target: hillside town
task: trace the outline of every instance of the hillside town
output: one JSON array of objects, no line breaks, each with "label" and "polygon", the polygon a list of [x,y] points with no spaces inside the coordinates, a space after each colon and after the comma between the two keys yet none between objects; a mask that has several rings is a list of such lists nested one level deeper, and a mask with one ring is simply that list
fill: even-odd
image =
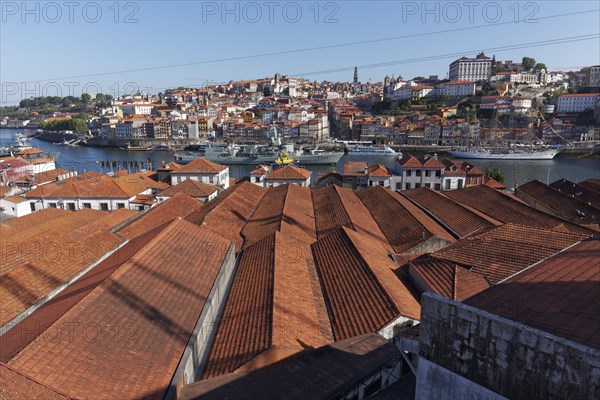
[{"label": "hillside town", "polygon": [[[440,399],[599,399],[600,390],[600,178],[590,177],[578,181],[552,175],[506,187],[502,173],[443,150],[457,147],[539,145],[586,150],[592,158],[600,140],[600,65],[558,73],[526,56],[518,63],[482,53],[452,61],[446,78],[387,76],[380,82],[361,82],[358,67],[351,82],[316,82],[277,73],[273,77],[149,93],[24,99],[18,107],[3,107],[3,127],[34,129],[38,139],[59,146],[108,147],[125,151],[177,151],[168,163],[98,160],[95,168],[76,169],[57,164],[57,154],[33,147],[24,133],[0,157],[0,399],[175,399],[179,400],[256,399],[417,400]],[[212,152],[239,151],[237,143],[249,149],[277,148],[276,161],[251,164],[243,176],[234,176],[232,157],[211,157]],[[305,160],[335,159],[328,170],[314,171],[295,159],[297,148],[309,148]],[[340,146],[359,155],[341,163]],[[372,155],[390,157],[388,164],[377,161]]]},{"label": "hillside town", "polygon": [[551,144],[594,142],[600,139],[597,126],[600,122],[600,66],[596,65],[569,72],[549,71],[545,65],[525,56],[523,62],[501,61],[481,53],[472,58],[462,57],[450,63],[445,79],[435,76],[404,79],[400,74],[387,76],[380,82],[361,82],[358,67],[351,82],[318,82],[276,73],[273,77],[216,84],[206,84],[199,88],[179,88],[153,94],[143,92],[114,96],[99,94],[94,98],[84,93],[81,98],[43,98],[45,107],[39,107],[35,100],[25,99],[8,113],[18,119],[5,116],[0,123],[6,127],[37,127],[46,122],[46,139],[53,142],[72,141],[78,137],[71,130],[57,128],[57,122],[75,118],[86,120],[85,135],[79,137],[89,145],[118,147],[130,145],[150,147],[161,144],[175,146],[210,140],[244,143],[265,141],[273,124],[285,140],[300,143],[322,142],[330,139],[367,141],[410,146],[461,146],[481,144],[545,142]]}]

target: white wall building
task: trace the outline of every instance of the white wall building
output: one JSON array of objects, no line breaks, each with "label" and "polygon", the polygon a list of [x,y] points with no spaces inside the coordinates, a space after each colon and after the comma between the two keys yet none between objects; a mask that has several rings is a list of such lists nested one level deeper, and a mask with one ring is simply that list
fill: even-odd
[{"label": "white wall building", "polygon": [[470,81],[474,82],[481,81],[486,81],[490,79],[492,72],[492,60],[482,52],[474,58],[461,57],[461,58],[451,63],[449,69],[449,79],[452,81]]},{"label": "white wall building", "polygon": [[229,186],[229,168],[211,161],[201,158],[199,158],[171,173],[171,180],[173,185],[178,184],[188,179],[195,180],[206,184],[219,186],[226,190]]},{"label": "white wall building", "polygon": [[571,113],[581,112],[587,109],[594,109],[596,105],[600,100],[600,93],[592,93],[588,94],[569,94],[561,95],[558,99],[557,112],[562,113],[560,112]]}]

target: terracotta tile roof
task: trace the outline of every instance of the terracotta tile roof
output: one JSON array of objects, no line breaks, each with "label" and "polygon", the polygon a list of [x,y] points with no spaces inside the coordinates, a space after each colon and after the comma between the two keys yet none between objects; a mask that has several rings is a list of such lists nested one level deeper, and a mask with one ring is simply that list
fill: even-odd
[{"label": "terracotta tile roof", "polygon": [[484,185],[491,188],[495,189],[502,190],[506,188],[505,185],[497,181],[496,180],[485,175],[484,178]]},{"label": "terracotta tile roof", "polygon": [[284,205],[288,191],[289,185],[283,185],[269,189],[263,197],[250,218],[241,231],[241,234],[244,239],[244,247],[249,246],[256,242],[280,229]]},{"label": "terracotta tile roof", "polygon": [[247,181],[242,181],[230,187],[211,201],[205,204],[198,210],[190,214],[186,219],[196,224],[200,225],[221,236],[233,242],[238,250],[242,247],[243,238],[241,231],[252,215],[262,197],[269,190],[253,184]]},{"label": "terracotta tile roof", "polygon": [[[398,286],[402,284],[391,271],[397,266],[390,258],[386,259],[388,252],[374,240],[345,228],[339,228],[312,245],[313,252],[327,307],[335,340],[341,340],[354,336],[378,331],[403,313],[399,306],[405,307],[407,313],[412,315],[416,300],[404,301],[410,297],[396,293],[404,290]],[[359,247],[356,243],[364,241],[371,241]],[[387,291],[391,287],[396,287],[393,295]],[[371,245],[368,255],[361,253]],[[380,251],[380,255],[373,254]],[[418,317],[418,308],[415,316]],[[386,280],[386,286],[382,283]]]},{"label": "terracotta tile roof", "polygon": [[371,214],[395,252],[400,253],[407,251],[435,236],[451,242],[456,241],[447,231],[407,199],[397,193],[378,186],[356,192]]},{"label": "terracotta tile roof", "polygon": [[356,382],[368,376],[379,367],[402,356],[395,346],[378,335],[372,334],[355,337],[316,349],[310,349],[263,368],[249,372],[229,374],[193,383],[184,387],[178,397],[180,400],[203,399],[208,400],[215,399],[327,399],[336,398]]},{"label": "terracotta tile roof", "polygon": [[117,229],[116,233],[127,238],[132,239],[141,235],[167,222],[169,222],[179,217],[184,218],[202,207],[202,203],[186,194],[180,193],[153,208],[151,208]]},{"label": "terracotta tile roof", "polygon": [[252,175],[261,175],[265,174],[269,171],[268,167],[262,165],[257,168],[253,170],[248,174]]},{"label": "terracotta tile roof", "polygon": [[584,181],[580,182],[579,181],[579,185],[594,191],[596,192],[600,192],[600,179],[596,178],[591,178]]},{"label": "terracotta tile roof", "polygon": [[495,284],[536,263],[590,236],[576,233],[560,232],[548,229],[522,225],[507,224],[458,242],[432,254],[433,257],[457,263],[486,278],[490,283]]},{"label": "terracotta tile roof", "polygon": [[192,197],[208,197],[218,191],[219,187],[214,185],[206,184],[202,182],[190,179],[187,179],[182,182],[176,185],[166,189],[159,193],[158,195],[162,197],[171,197],[178,193],[184,193]]},{"label": "terracotta tile roof", "polygon": [[[575,183],[565,179],[561,179],[554,182],[550,184],[551,187],[564,193],[578,200],[580,200],[597,208],[600,208],[600,193],[594,189],[589,188]],[[598,188],[600,191],[600,184]]]},{"label": "terracotta tile roof", "polygon": [[212,174],[216,174],[228,168],[228,167],[222,165],[202,158],[197,158],[191,162],[172,172],[172,174]]},{"label": "terracotta tile roof", "polygon": [[[229,242],[193,224],[179,219],[169,225],[148,244],[55,323],[52,327],[59,329],[69,326],[75,326],[71,341],[34,341],[8,363],[48,386],[57,387],[77,398],[137,398],[162,399],[184,351],[188,340],[197,322],[229,246]],[[85,327],[98,326],[115,333],[103,335],[88,335]],[[211,252],[205,251],[209,245]]]},{"label": "terracotta tile roof", "polygon": [[418,168],[422,167],[422,163],[416,158],[410,154],[406,154],[398,161],[401,166],[405,168]]},{"label": "terracotta tile roof", "polygon": [[31,198],[111,198],[128,199],[150,188],[165,189],[169,186],[163,183],[154,181],[142,173],[130,174],[113,178],[107,175],[101,174],[94,172],[87,172],[70,178],[40,186],[26,193],[26,197]]},{"label": "terracotta tile roof", "polygon": [[314,212],[310,189],[296,185],[290,184],[288,190],[283,210],[282,218],[279,230],[289,237],[292,237],[299,241],[309,244],[313,243],[317,238]]},{"label": "terracotta tile roof", "polygon": [[30,200],[18,195],[14,195],[12,196],[8,196],[4,197],[4,200],[9,202],[17,204],[18,203],[27,202]]},{"label": "terracotta tile roof", "polygon": [[49,157],[41,157],[39,158],[34,158],[28,159],[29,162],[34,165],[49,163],[54,163],[55,160]]},{"label": "terracotta tile roof", "polygon": [[551,187],[537,180],[533,180],[516,188],[515,194],[530,205],[543,211],[550,212],[554,215],[576,224],[584,225],[596,230],[600,230],[600,209],[581,201]]},{"label": "terracotta tile roof", "polygon": [[409,262],[409,266],[411,273],[416,273],[426,286],[423,290],[431,291],[439,295],[458,301],[462,301],[490,287],[490,285],[482,276],[469,271],[463,267],[447,261],[427,256],[422,256]]},{"label": "terracotta tile roof", "polygon": [[236,274],[229,293],[217,331],[208,356],[203,374],[203,379],[233,371],[267,349],[272,345],[272,322],[274,271],[275,234],[271,234],[244,250],[238,264]]},{"label": "terracotta tile roof", "polygon": [[447,192],[444,194],[457,202],[467,205],[492,217],[502,222],[519,224],[551,229],[560,229],[575,232],[586,233],[591,231],[587,229],[568,222],[564,220],[539,211],[512,197],[504,193],[482,185],[480,185]]},{"label": "terracotta tile roof", "polygon": [[107,231],[131,216],[131,210],[109,213],[92,210],[80,210],[62,218],[54,219],[11,236],[8,241],[3,241],[2,248],[0,274],[0,295],[3,300],[3,306],[0,312],[0,327],[35,304],[59,286],[63,284],[121,243],[123,239]]},{"label": "terracotta tile roof", "polygon": [[34,174],[34,178],[33,180],[35,184],[41,184],[55,180],[57,180],[61,175],[65,175],[71,172],[71,171],[65,169],[59,168],[54,169]]},{"label": "terracotta tile roof", "polygon": [[600,240],[597,238],[584,241],[501,283],[465,301],[466,304],[574,341],[595,349],[600,350],[600,337],[598,333],[600,325],[600,270],[597,263],[600,258]]},{"label": "terracotta tile roof", "polygon": [[485,229],[500,225],[501,223],[480,213],[460,204],[438,192],[425,188],[417,188],[419,189],[406,190],[401,193],[410,199],[433,215],[438,220],[462,238]]},{"label": "terracotta tile roof", "polygon": [[142,172],[138,172],[119,177],[113,178],[122,191],[131,197],[150,189],[164,190],[170,187],[169,185],[163,182],[159,182],[155,181],[148,176],[147,173]]},{"label": "terracotta tile roof", "polygon": [[330,185],[320,188],[315,188],[311,190],[312,200],[315,210],[315,219],[318,239],[326,235],[341,226],[351,226],[352,222],[346,208],[342,202],[335,185]]},{"label": "terracotta tile roof", "polygon": [[293,235],[276,232],[275,253],[272,322],[272,345],[301,349],[306,346],[317,347],[333,341],[333,337],[325,303],[316,270],[310,245],[296,239]]},{"label": "terracotta tile roof", "polygon": [[2,336],[2,345],[0,349],[0,362],[7,362],[11,359],[34,340],[49,340],[56,333],[51,330],[47,333],[47,329],[122,265],[126,262],[166,227],[167,223],[144,234],[130,241],[109,256],[42,306],[16,325]]},{"label": "terracotta tile roof", "polygon": [[42,210],[17,218],[15,218],[0,224],[0,236],[3,241],[7,239],[11,236],[30,228],[44,224],[44,223],[52,220],[70,215],[72,212],[56,208],[50,208]]},{"label": "terracotta tile roof", "polygon": [[35,154],[45,153],[42,150],[34,148],[28,148],[30,149],[25,149],[20,151],[16,153],[16,155],[20,156],[24,155]]},{"label": "terracotta tile roof", "polygon": [[276,169],[265,177],[266,180],[282,180],[305,181],[311,178],[312,172],[303,168],[297,167],[290,165],[280,168]]},{"label": "terracotta tile roof", "polygon": [[7,193],[13,188],[9,186],[6,186],[0,185],[0,198],[3,198],[6,194]]},{"label": "terracotta tile roof", "polygon": [[385,165],[381,164],[375,164],[368,167],[369,174],[370,176],[381,177],[391,177],[392,175],[388,168]]},{"label": "terracotta tile roof", "polygon": [[15,369],[0,362],[0,392],[3,399],[18,400],[67,400],[72,398],[37,381]]},{"label": "terracotta tile roof", "polygon": [[348,176],[365,176],[365,170],[368,170],[368,163],[365,161],[349,161],[344,164],[344,168],[343,175]]}]

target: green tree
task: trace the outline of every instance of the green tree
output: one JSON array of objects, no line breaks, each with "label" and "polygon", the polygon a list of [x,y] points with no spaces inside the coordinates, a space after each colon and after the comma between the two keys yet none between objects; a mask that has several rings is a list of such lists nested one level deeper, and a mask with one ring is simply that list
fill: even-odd
[{"label": "green tree", "polygon": [[504,183],[505,179],[505,178],[500,167],[496,166],[487,166],[484,171],[487,176],[499,182],[500,183]]},{"label": "green tree", "polygon": [[542,69],[547,71],[547,67],[546,64],[542,63],[537,63],[534,68],[535,71],[541,71]]},{"label": "green tree", "polygon": [[536,64],[536,62],[534,58],[528,57],[523,57],[522,60],[522,65],[525,71],[526,69],[527,71],[533,69]]},{"label": "green tree", "polygon": [[88,93],[84,93],[81,95],[81,99],[82,103],[87,104],[91,101],[91,95]]}]

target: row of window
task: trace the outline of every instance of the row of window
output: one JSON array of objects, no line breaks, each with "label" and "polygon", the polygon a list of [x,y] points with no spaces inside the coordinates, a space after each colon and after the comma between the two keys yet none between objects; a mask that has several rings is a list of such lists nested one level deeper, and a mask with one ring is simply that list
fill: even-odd
[{"label": "row of window", "polygon": [[[77,210],[76,209],[76,203],[72,202],[66,202],[65,205],[65,209],[73,211]],[[100,210],[107,211],[109,210],[109,203],[99,203],[100,207]],[[58,207],[58,203],[48,203],[48,207],[51,208],[56,208]],[[82,203],[83,208],[91,209],[91,203]],[[118,209],[125,208],[125,203],[116,203]],[[33,210],[34,205],[32,202],[32,212]]]},{"label": "row of window", "polygon": [[[426,170],[425,171],[425,176],[428,177],[433,176],[433,174],[432,174],[434,171]],[[412,176],[412,174],[413,170],[409,169],[407,169],[406,172],[406,176],[408,177]],[[418,169],[416,170],[415,171],[415,176],[420,177],[422,173],[420,172],[423,170]],[[441,170],[437,170],[436,172],[435,170],[435,175],[437,177],[441,177],[442,172]]]}]

